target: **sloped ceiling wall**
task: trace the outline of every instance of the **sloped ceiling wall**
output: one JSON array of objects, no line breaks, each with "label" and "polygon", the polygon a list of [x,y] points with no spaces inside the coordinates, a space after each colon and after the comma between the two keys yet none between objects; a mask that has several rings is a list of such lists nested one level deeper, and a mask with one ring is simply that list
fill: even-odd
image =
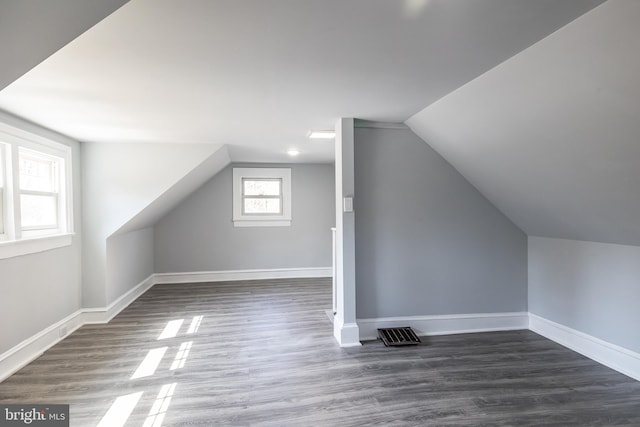
[{"label": "sloped ceiling wall", "polygon": [[640,245],[640,31],[640,2],[632,0],[610,0],[541,41],[411,117],[406,123],[422,138],[442,155],[490,200],[529,235],[624,244]]},{"label": "sloped ceiling wall", "polygon": [[230,161],[225,148],[217,145],[193,144],[124,144],[88,143],[83,145],[81,161],[83,170],[82,190],[83,212],[83,305],[87,307],[100,307],[112,302],[105,299],[109,294],[105,285],[107,279],[106,262],[107,238],[117,232],[121,233],[149,226],[194,189],[214,175]]},{"label": "sloped ceiling wall", "polygon": [[286,150],[295,147],[302,151],[296,162],[332,162],[332,144],[310,144],[306,136],[310,129],[331,128],[339,117],[353,117],[381,121],[401,121],[600,4],[603,0],[268,0],[133,0],[0,92],[0,108],[81,141],[100,142],[214,143],[231,145],[230,154],[236,161],[289,161]]},{"label": "sloped ceiling wall", "polygon": [[0,1],[0,56],[2,63],[0,70],[0,90],[8,85],[32,68],[117,9],[129,0],[58,0],[52,1],[32,0]]}]

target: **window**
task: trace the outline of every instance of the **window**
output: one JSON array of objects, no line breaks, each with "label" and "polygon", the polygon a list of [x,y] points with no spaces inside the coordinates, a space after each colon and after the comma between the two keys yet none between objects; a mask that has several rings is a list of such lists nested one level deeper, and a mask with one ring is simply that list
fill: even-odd
[{"label": "window", "polygon": [[63,168],[63,159],[30,150],[19,148],[19,185],[21,220],[21,230],[26,231],[59,229],[59,220],[61,216],[59,198],[60,189],[59,185],[60,177],[59,171]]},{"label": "window", "polygon": [[287,168],[233,168],[233,221],[235,226],[289,226],[291,222],[291,169]]},{"label": "window", "polygon": [[0,241],[6,240],[4,222],[5,213],[4,215],[5,199],[5,171],[4,173],[5,168],[4,164],[5,164],[4,144],[0,144]]},{"label": "window", "polygon": [[248,216],[253,215],[281,215],[283,207],[282,202],[282,179],[278,178],[271,179],[259,178],[242,178],[242,215]]},{"label": "window", "polygon": [[11,126],[0,123],[0,258],[4,258],[51,249],[71,244],[72,224],[71,162],[71,148],[67,146]]}]

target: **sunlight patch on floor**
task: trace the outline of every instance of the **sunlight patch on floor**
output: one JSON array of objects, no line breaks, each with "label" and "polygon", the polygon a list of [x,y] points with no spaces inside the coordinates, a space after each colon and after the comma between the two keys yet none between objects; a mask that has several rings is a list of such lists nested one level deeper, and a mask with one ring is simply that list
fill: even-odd
[{"label": "sunlight patch on floor", "polygon": [[142,427],[161,427],[163,421],[169,406],[176,387],[176,383],[163,385]]},{"label": "sunlight patch on floor", "polygon": [[147,354],[130,379],[136,379],[145,377],[150,376],[154,374],[157,368],[168,348],[169,347],[160,347],[162,348],[151,349]]},{"label": "sunlight patch on floor", "polygon": [[159,340],[176,337],[184,321],[184,319],[175,320],[169,321],[160,335],[156,340]]},{"label": "sunlight patch on floor", "polygon": [[138,392],[118,397],[111,406],[100,422],[97,427],[120,427],[124,426],[128,418],[138,402],[143,393],[144,392]]},{"label": "sunlight patch on floor", "polygon": [[200,326],[200,324],[203,318],[203,316],[199,315],[201,316],[194,316],[190,325],[188,329],[187,334],[192,334],[197,332]]},{"label": "sunlight patch on floor", "polygon": [[183,342],[180,347],[176,356],[169,370],[181,369],[180,368],[184,367],[188,355],[193,343],[192,340],[188,342]]}]

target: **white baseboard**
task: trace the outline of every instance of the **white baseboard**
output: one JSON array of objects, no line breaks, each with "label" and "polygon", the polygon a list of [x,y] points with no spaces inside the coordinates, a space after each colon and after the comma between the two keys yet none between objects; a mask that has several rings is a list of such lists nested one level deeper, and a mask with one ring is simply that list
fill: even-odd
[{"label": "white baseboard", "polygon": [[[640,381],[640,354],[530,313],[522,312],[507,313],[490,313],[400,317],[365,319],[357,319],[357,323],[345,324],[334,323],[334,334],[340,345],[345,347],[360,345],[360,341],[377,339],[377,328],[411,326],[420,336],[528,329],[632,378]],[[92,308],[79,310],[23,341],[0,355],[0,383],[22,368],[84,324],[107,323],[156,283],[178,283],[276,279],[280,278],[331,277],[331,268],[307,268],[300,269],[255,270],[210,272],[153,274],[105,308]]]},{"label": "white baseboard", "polygon": [[285,278],[301,278],[332,277],[332,267],[326,268],[297,268],[261,270],[225,271],[158,274],[152,274],[136,286],[106,307],[80,309],[61,320],[23,341],[0,355],[0,383],[4,380],[37,358],[68,335],[85,324],[98,324],[107,323],[154,285],[161,283],[177,283],[229,281],[242,280],[261,280]]},{"label": "white baseboard", "polygon": [[138,298],[153,286],[156,282],[153,273],[135,287],[130,290],[121,296],[105,308],[88,308],[82,310],[83,316],[84,324],[96,324],[107,323],[113,319],[118,314]]},{"label": "white baseboard", "polygon": [[292,278],[313,278],[332,277],[332,267],[325,267],[323,268],[294,268],[272,269],[242,270],[218,271],[189,272],[179,273],[158,273],[154,274],[154,283],[163,284],[198,283],[210,282],[252,280],[262,280]]},{"label": "white baseboard", "polygon": [[640,354],[568,327],[536,315],[529,312],[529,329],[551,340],[621,373],[640,381]]},{"label": "white baseboard", "polygon": [[75,312],[25,340],[4,353],[0,355],[0,383],[4,380],[37,358],[50,348],[80,327],[86,324],[107,323],[121,311],[134,301],[154,284],[152,274],[135,287],[105,308],[93,308],[81,309]]},{"label": "white baseboard", "polygon": [[507,313],[490,313],[416,316],[380,318],[356,319],[360,329],[360,340],[376,340],[378,335],[377,328],[401,327],[406,326],[412,327],[419,336],[440,335],[496,331],[528,329],[528,312],[509,312]]},{"label": "white baseboard", "polygon": [[61,341],[65,337],[83,325],[83,312],[79,310],[32,336],[0,355],[0,382],[1,382],[34,360],[51,347]]},{"label": "white baseboard", "polygon": [[344,323],[341,318],[335,315],[333,323],[334,336],[340,347],[354,347],[362,345],[359,338],[359,327],[357,323]]}]

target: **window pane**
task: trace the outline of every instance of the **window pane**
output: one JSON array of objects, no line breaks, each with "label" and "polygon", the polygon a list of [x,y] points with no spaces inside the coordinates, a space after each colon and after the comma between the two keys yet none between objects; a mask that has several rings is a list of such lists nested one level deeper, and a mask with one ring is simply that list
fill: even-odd
[{"label": "window pane", "polygon": [[4,148],[2,144],[0,144],[0,187],[4,188],[4,179],[5,181],[4,174],[4,167],[5,162],[4,155]]},{"label": "window pane", "polygon": [[281,202],[279,198],[270,199],[258,198],[244,198],[244,214],[281,214]]},{"label": "window pane", "polygon": [[261,180],[243,179],[243,194],[247,196],[279,196],[281,193],[281,179],[274,179],[270,180],[266,179]]},{"label": "window pane", "polygon": [[0,235],[4,233],[4,147],[0,143]]},{"label": "window pane", "polygon": [[21,217],[22,227],[40,227],[45,228],[57,226],[57,197],[53,196],[23,194],[20,195]]},{"label": "window pane", "polygon": [[22,152],[19,157],[19,170],[20,190],[51,192],[55,192],[55,172],[54,174],[55,161],[34,156],[24,155]]},{"label": "window pane", "polygon": [[4,189],[0,187],[0,235],[4,234]]}]

